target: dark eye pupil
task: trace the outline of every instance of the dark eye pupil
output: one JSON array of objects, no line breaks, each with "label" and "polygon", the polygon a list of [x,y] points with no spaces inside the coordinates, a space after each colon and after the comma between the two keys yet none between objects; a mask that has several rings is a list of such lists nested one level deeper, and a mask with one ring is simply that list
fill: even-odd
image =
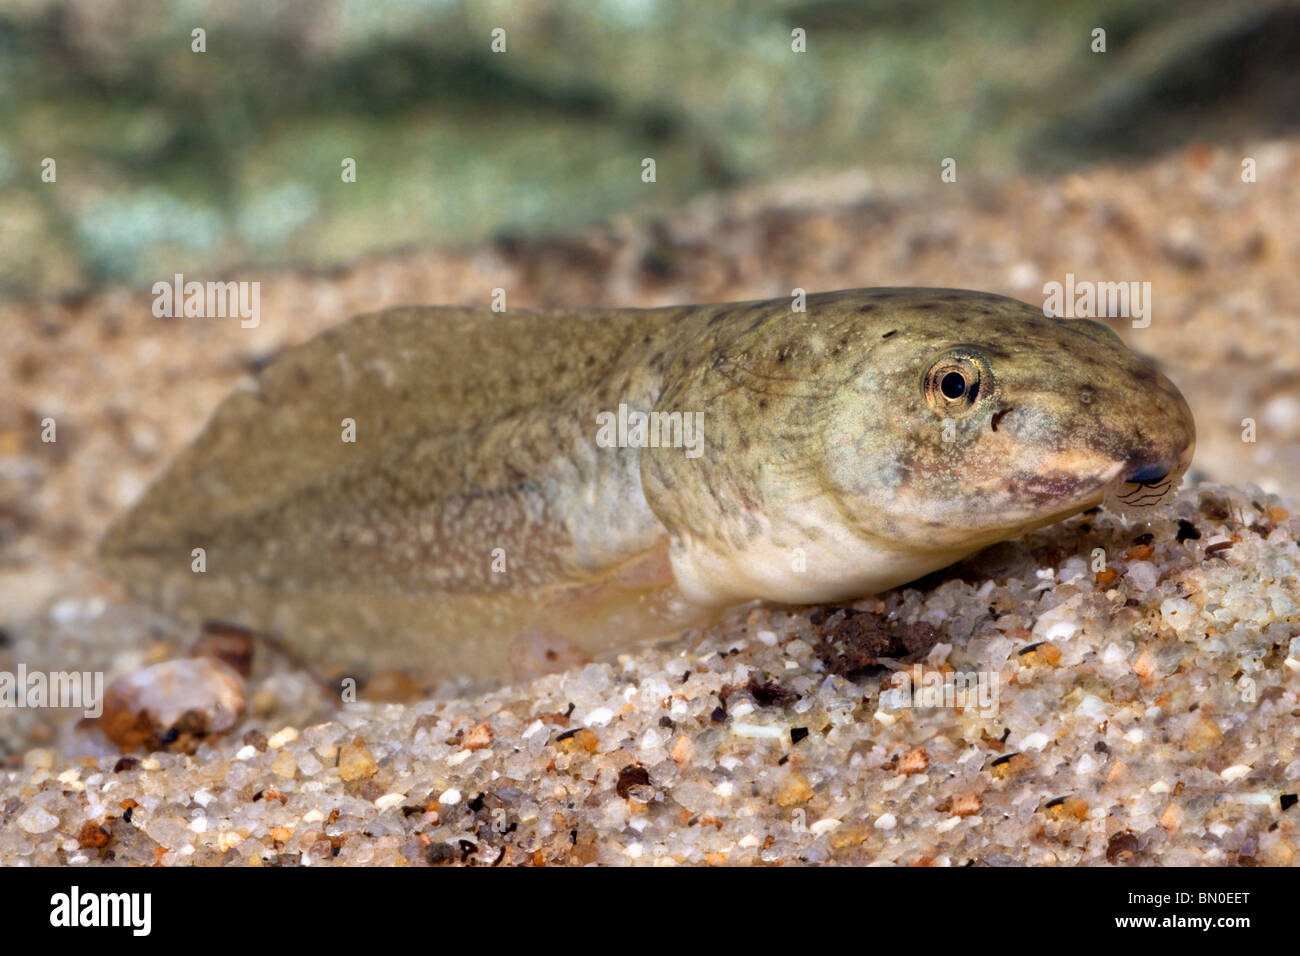
[{"label": "dark eye pupil", "polygon": [[965,377],[960,372],[952,371],[944,375],[940,382],[940,389],[945,398],[952,400],[960,399],[965,395],[967,386]]}]

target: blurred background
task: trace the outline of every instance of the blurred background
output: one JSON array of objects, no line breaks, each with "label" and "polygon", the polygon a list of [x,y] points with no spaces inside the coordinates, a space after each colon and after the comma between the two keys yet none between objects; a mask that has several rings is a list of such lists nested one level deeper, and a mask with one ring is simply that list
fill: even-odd
[{"label": "blurred background", "polygon": [[[73,294],[107,283],[148,284],[173,271],[212,273],[253,264],[328,265],[417,244],[456,244],[562,233],[625,213],[641,216],[672,210],[693,194],[810,172],[857,167],[931,173],[943,157],[959,157],[963,172],[1059,171],[1111,158],[1154,155],[1189,143],[1284,135],[1299,123],[1300,9],[1289,3],[1168,0],[1063,3],[944,0],[337,0],[4,0],[0,13],[0,295]],[[638,177],[641,157],[656,158],[658,182],[650,189]],[[40,162],[57,159],[58,188],[40,182]],[[791,29],[807,30],[808,54],[791,54]],[[341,184],[341,158],[358,161],[357,183]],[[1090,52],[1090,30],[1105,27],[1107,53]],[[506,28],[507,53],[490,52],[492,28]],[[207,53],[191,53],[190,32],[205,28]]]}]

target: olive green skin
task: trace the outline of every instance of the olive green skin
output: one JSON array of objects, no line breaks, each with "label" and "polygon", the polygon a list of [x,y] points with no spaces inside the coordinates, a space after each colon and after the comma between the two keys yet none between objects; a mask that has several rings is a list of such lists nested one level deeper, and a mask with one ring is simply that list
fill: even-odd
[{"label": "olive green skin", "polygon": [[[1195,429],[1185,400],[1168,380],[1100,323],[1049,318],[1039,309],[1005,297],[948,289],[866,289],[810,295],[802,312],[788,299],[642,310],[492,312],[486,309],[406,308],[358,317],[276,358],[249,388],[228,396],[201,434],[106,537],[102,551],[110,567],[132,592],[182,617],[218,619],[271,634],[325,669],[403,667],[434,676],[496,677],[531,672],[533,654],[563,664],[708,622],[720,607],[756,599],[801,603],[850,598],[907,582],[988,545],[1093,506],[1137,472],[1166,471],[1172,487],[1191,459]],[[606,447],[598,441],[598,416],[620,407],[701,415],[703,446],[696,458],[679,447]],[[938,360],[978,373],[977,397],[951,402],[927,379]],[[355,422],[356,442],[341,441],[344,419]],[[207,570],[192,570],[195,548],[202,548]]]}]

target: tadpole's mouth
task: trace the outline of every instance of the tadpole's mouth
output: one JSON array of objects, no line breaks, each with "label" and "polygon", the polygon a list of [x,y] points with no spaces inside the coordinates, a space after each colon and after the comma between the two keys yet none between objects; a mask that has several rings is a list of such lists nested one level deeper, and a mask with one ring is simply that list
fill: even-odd
[{"label": "tadpole's mouth", "polygon": [[1172,496],[1189,464],[1192,456],[1192,445],[1177,454],[1177,460],[1171,461],[1154,460],[1147,455],[1137,455],[1130,459],[1121,475],[1111,487],[1107,496],[1113,506],[1121,510],[1150,508],[1162,503]]}]

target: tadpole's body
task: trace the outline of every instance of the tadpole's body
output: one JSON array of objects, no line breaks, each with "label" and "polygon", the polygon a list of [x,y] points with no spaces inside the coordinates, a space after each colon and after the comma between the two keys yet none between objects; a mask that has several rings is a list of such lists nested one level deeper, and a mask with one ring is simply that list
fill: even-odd
[{"label": "tadpole's body", "polygon": [[[950,289],[866,289],[811,295],[802,313],[788,299],[668,308],[494,312],[485,309],[405,308],[358,317],[276,358],[249,390],[236,391],[104,542],[104,556],[133,592],[180,616],[219,619],[275,635],[308,658],[330,666],[411,667],[430,674],[493,677],[595,655],[708,621],[720,608],[754,599],[806,603],[848,599],[902,584],[1003,540],[1093,506],[1119,490],[1147,505],[1174,487],[1193,454],[1194,426],[1185,400],[1169,381],[1098,322],[1046,318],[1041,310],[1005,297]],[[698,423],[697,446],[603,441],[600,431],[620,408]],[[192,571],[194,548],[204,548],[206,571]],[[355,442],[343,441],[343,419],[355,422]]]}]

